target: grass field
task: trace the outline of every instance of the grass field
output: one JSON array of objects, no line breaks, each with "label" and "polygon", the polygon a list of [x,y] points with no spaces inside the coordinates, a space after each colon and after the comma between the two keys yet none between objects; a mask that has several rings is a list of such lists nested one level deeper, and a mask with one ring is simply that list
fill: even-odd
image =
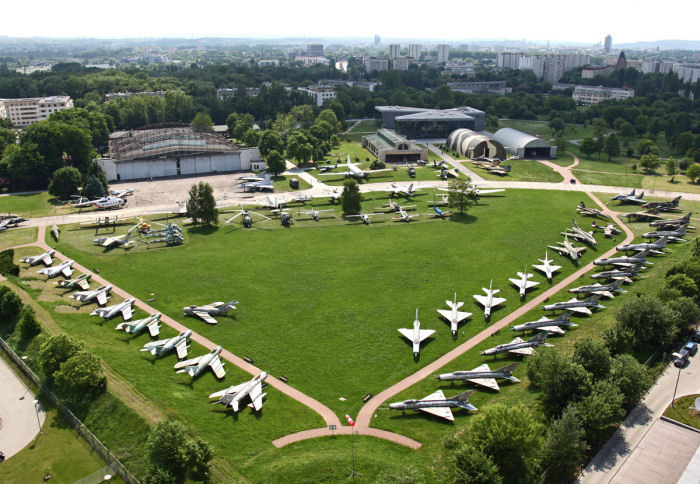
[{"label": "grass field", "polygon": [[673,408],[670,404],[664,413],[664,416],[672,419],[700,430],[700,413],[694,407],[694,403],[696,398],[700,397],[700,395],[696,394],[682,397],[675,400]]},{"label": "grass field", "polygon": [[349,141],[360,142],[364,136],[376,133],[378,126],[376,120],[367,120],[359,122],[355,127],[354,126],[344,138]]},{"label": "grass field", "polygon": [[533,160],[518,160],[512,159],[503,163],[512,165],[511,172],[505,176],[501,176],[489,173],[485,170],[474,165],[469,161],[463,161],[462,164],[477,174],[488,180],[507,181],[531,181],[550,182],[557,183],[563,180],[562,176],[546,166]]},{"label": "grass field", "polygon": [[290,186],[289,181],[292,176],[284,175],[279,175],[273,178],[273,184],[275,192],[284,191],[291,191],[304,190],[310,188],[311,186],[307,181],[302,178],[297,176],[295,177],[298,181],[299,185],[299,189],[292,189]]},{"label": "grass field", "polygon": [[418,144],[419,147],[424,148],[428,150],[428,161],[431,163],[437,162],[438,163],[442,161],[442,157],[441,157],[432,151],[426,146],[421,144]]},{"label": "grass field", "polygon": [[0,196],[0,213],[13,213],[27,218],[66,214],[71,213],[76,210],[61,204],[55,204],[55,199],[47,192],[43,192],[38,194],[24,195],[6,195]]},{"label": "grass field", "polygon": [[30,227],[28,228],[24,228],[10,229],[0,233],[0,250],[19,245],[35,241],[37,236],[37,227]]},{"label": "grass field", "polygon": [[[415,177],[411,178],[408,173],[408,167],[405,165],[397,165],[387,164],[385,168],[393,168],[393,171],[380,172],[371,174],[367,180],[359,180],[359,183],[402,182],[433,181],[439,180],[440,171],[435,169],[430,165],[423,166],[413,165],[415,169]],[[346,166],[343,164],[325,173],[338,173],[338,176],[321,176],[317,169],[308,170],[308,173],[315,177],[327,185],[342,186],[346,179],[343,174],[347,170]],[[357,164],[360,169],[369,170],[371,164],[366,162],[362,162]]]}]

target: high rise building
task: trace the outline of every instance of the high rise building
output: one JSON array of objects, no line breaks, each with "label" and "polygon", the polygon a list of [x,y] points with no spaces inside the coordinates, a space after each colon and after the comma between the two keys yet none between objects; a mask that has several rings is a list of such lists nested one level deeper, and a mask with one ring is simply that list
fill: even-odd
[{"label": "high rise building", "polygon": [[441,44],[437,46],[437,62],[440,63],[447,62],[449,58],[449,46],[445,44]]},{"label": "high rise building", "polygon": [[377,47],[381,42],[381,37],[378,35],[374,35],[374,46]]},{"label": "high rise building", "polygon": [[421,44],[409,44],[409,57],[411,57],[417,60],[421,57],[422,48]]},{"label": "high rise building", "polygon": [[322,44],[308,44],[307,47],[307,56],[312,57],[322,57],[324,53],[324,45]]},{"label": "high rise building", "polygon": [[610,52],[612,45],[612,39],[611,35],[607,35],[605,38],[604,43],[604,51],[606,52]]},{"label": "high rise building", "polygon": [[520,53],[497,53],[496,66],[498,68],[503,68],[518,69],[520,66],[520,59],[524,56]]},{"label": "high rise building", "polygon": [[392,59],[396,59],[400,56],[400,52],[401,48],[400,44],[390,44],[389,47],[389,58]]}]

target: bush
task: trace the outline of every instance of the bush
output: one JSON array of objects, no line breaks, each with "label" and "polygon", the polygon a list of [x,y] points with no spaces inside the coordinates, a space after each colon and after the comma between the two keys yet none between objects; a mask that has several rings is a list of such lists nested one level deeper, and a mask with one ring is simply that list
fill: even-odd
[{"label": "bush", "polygon": [[18,276],[20,269],[18,265],[14,263],[14,249],[7,249],[0,252],[0,274],[7,276]]},{"label": "bush", "polygon": [[5,286],[0,286],[0,322],[8,326],[8,332],[14,331],[14,326],[17,322],[20,316],[23,305],[19,297],[15,293]]},{"label": "bush", "polygon": [[61,364],[77,354],[82,348],[82,343],[64,334],[59,334],[48,337],[41,345],[39,353],[39,363],[47,378],[52,379],[54,375],[60,368]]},{"label": "bush", "polygon": [[22,312],[19,323],[21,339],[27,341],[33,338],[41,332],[41,327],[33,310],[30,307],[26,306],[22,309]]},{"label": "bush", "polygon": [[68,166],[57,169],[54,173],[48,187],[48,193],[60,199],[66,199],[77,193],[81,182],[81,174],[77,168],[71,166]]},{"label": "bush", "polygon": [[100,394],[105,391],[107,383],[100,359],[92,353],[88,351],[80,351],[61,364],[59,370],[53,374],[54,380],[60,394],[69,400],[78,404],[82,404],[93,399]]}]

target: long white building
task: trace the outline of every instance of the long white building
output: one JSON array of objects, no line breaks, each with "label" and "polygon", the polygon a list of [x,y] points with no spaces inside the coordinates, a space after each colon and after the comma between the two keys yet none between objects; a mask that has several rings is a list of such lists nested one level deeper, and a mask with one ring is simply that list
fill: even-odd
[{"label": "long white building", "polygon": [[634,89],[620,88],[616,88],[601,86],[596,86],[576,85],[573,92],[572,97],[575,102],[581,104],[594,104],[609,100],[623,100],[634,96]]},{"label": "long white building", "polygon": [[0,117],[9,118],[15,128],[19,129],[40,121],[47,119],[52,113],[73,107],[73,100],[68,96],[50,96],[52,97],[33,98],[0,99]]},{"label": "long white building", "polygon": [[297,90],[308,94],[314,98],[317,106],[320,108],[327,99],[331,99],[336,97],[335,88],[332,86],[317,86],[311,85],[306,87],[298,87]]}]

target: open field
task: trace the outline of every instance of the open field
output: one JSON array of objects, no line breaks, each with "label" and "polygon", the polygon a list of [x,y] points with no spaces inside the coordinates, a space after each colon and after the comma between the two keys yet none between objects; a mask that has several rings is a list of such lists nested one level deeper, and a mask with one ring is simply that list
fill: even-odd
[{"label": "open field", "polygon": [[[433,168],[430,164],[425,166],[413,165],[415,169],[415,178],[411,178],[408,173],[408,168],[406,165],[394,164],[387,164],[385,167],[394,169],[392,171],[380,172],[371,174],[368,180],[359,180],[359,183],[371,183],[390,182],[394,181],[399,182],[436,181],[440,179],[439,175],[440,171]],[[318,170],[313,169],[307,172],[327,185],[342,186],[346,180],[343,174],[347,169],[344,163],[336,168],[325,173],[338,173],[338,176],[328,176],[320,175]],[[369,170],[371,164],[366,162],[356,164],[360,169]]]},{"label": "open field", "polygon": [[378,128],[376,120],[366,120],[359,122],[355,127],[354,126],[344,138],[349,141],[361,142],[363,136],[364,136],[376,133]]},{"label": "open field", "polygon": [[[339,146],[334,148],[327,156],[327,162],[332,163],[345,163],[349,154],[353,163],[357,161],[357,159],[362,162],[368,161],[371,162],[378,159],[367,150],[363,148],[361,142],[355,142],[343,141]],[[319,163],[324,164],[328,164],[320,159]]]},{"label": "open field", "polygon": [[37,194],[23,195],[6,195],[0,196],[0,213],[13,213],[27,218],[56,215],[62,215],[75,212],[77,210],[61,204],[53,204],[57,203],[53,197],[46,192],[42,192]]},{"label": "open field", "polygon": [[289,175],[279,175],[273,178],[273,184],[275,192],[282,191],[291,191],[304,190],[310,188],[311,186],[307,181],[302,178],[298,176],[294,177],[298,180],[299,185],[299,189],[292,189],[288,181],[295,176]]},{"label": "open field", "polygon": [[480,168],[469,161],[463,161],[462,164],[479,175],[488,180],[507,181],[529,181],[550,182],[557,183],[563,180],[562,176],[554,171],[550,168],[534,160],[520,160],[512,159],[502,163],[505,165],[512,165],[511,171],[507,176],[502,176],[488,173],[487,170]]},{"label": "open field", "polygon": [[428,149],[425,145],[419,144],[418,145],[419,147],[424,148],[428,150],[428,161],[431,163],[435,162],[440,163],[438,162],[442,161],[442,157],[441,157],[432,151]]},{"label": "open field", "polygon": [[19,245],[35,241],[37,236],[37,227],[29,227],[27,228],[22,228],[10,229],[0,233],[0,250]]},{"label": "open field", "polygon": [[700,430],[700,413],[694,407],[695,398],[700,397],[700,395],[689,395],[676,399],[673,408],[670,404],[664,413],[664,416]]}]

